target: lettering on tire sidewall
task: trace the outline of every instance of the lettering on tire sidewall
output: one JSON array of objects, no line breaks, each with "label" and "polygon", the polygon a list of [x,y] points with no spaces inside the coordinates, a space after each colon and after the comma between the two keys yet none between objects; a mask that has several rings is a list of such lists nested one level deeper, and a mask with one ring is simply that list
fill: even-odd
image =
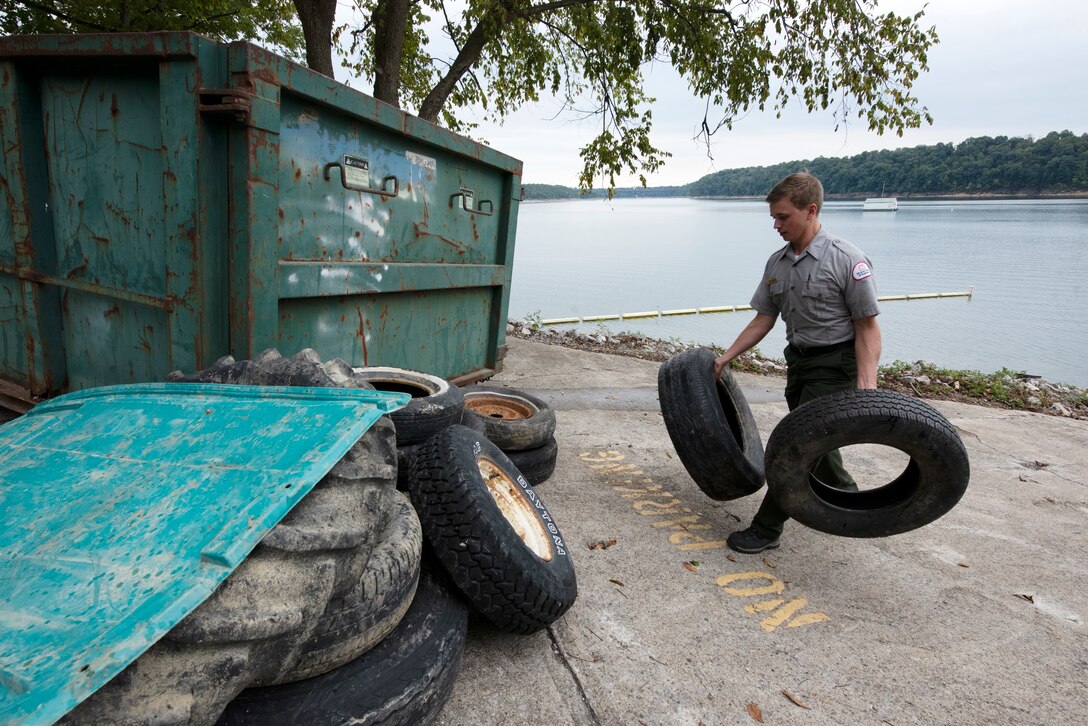
[{"label": "lettering on tire sidewall", "polygon": [[567,548],[558,529],[542,501],[524,477],[520,473],[516,480],[523,494],[533,506],[536,514],[542,521],[552,540],[552,545],[557,555],[569,557]]}]

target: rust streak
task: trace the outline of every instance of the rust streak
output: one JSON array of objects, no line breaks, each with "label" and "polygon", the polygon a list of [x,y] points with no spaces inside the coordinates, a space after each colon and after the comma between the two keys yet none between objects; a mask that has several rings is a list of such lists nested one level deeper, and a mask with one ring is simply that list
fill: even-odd
[{"label": "rust streak", "polygon": [[145,325],[142,332],[138,335],[140,347],[149,355],[152,351],[152,347],[150,337],[153,336],[154,330],[152,325]]},{"label": "rust streak", "polygon": [[73,278],[78,274],[85,271],[89,268],[89,261],[85,258],[82,264],[74,268],[65,276],[69,279]]},{"label": "rust streak", "polygon": [[364,366],[368,365],[368,353],[365,330],[365,324],[361,308],[357,308],[357,312],[359,320],[358,335],[361,341],[363,352],[363,364]]},{"label": "rust streak", "polygon": [[422,224],[417,221],[414,225],[417,238],[433,237],[450,246],[457,250],[458,254],[465,254],[466,252],[464,245],[454,240],[441,235],[432,234],[421,229]]}]

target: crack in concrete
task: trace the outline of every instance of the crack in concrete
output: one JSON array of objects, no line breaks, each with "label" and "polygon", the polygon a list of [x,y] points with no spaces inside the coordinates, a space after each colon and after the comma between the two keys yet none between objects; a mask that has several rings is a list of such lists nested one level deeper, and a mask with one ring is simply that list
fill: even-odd
[{"label": "crack in concrete", "polygon": [[575,685],[581,704],[584,708],[584,712],[578,722],[600,726],[600,720],[591,704],[587,693],[580,679],[572,666],[565,650],[560,643],[553,626],[549,625],[546,630],[555,650],[558,654],[563,665],[570,675]]}]

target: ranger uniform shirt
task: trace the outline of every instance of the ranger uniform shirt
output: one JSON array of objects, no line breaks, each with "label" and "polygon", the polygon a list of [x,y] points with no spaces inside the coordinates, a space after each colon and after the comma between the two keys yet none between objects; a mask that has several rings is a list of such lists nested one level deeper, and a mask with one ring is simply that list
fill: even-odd
[{"label": "ranger uniform shirt", "polygon": [[786,324],[786,338],[791,344],[801,347],[817,347],[845,342],[855,337],[853,320],[878,315],[877,291],[870,261],[859,249],[849,242],[826,233],[822,227],[799,258],[795,258],[789,244],[771,255],[766,265],[763,278],[751,301],[752,308],[760,314],[782,317]]}]

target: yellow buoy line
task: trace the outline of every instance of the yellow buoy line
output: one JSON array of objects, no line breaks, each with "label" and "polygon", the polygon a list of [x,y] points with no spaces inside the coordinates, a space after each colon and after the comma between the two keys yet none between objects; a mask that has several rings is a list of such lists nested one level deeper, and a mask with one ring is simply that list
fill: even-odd
[{"label": "yellow buoy line", "polygon": [[[751,306],[747,304],[666,310],[655,310],[627,313],[581,316],[546,319],[539,321],[542,326],[621,320],[642,319],[686,315],[713,314],[749,311]],[[973,296],[973,287],[965,291],[899,295],[878,296],[878,301],[882,302],[965,297],[969,299]]]}]

